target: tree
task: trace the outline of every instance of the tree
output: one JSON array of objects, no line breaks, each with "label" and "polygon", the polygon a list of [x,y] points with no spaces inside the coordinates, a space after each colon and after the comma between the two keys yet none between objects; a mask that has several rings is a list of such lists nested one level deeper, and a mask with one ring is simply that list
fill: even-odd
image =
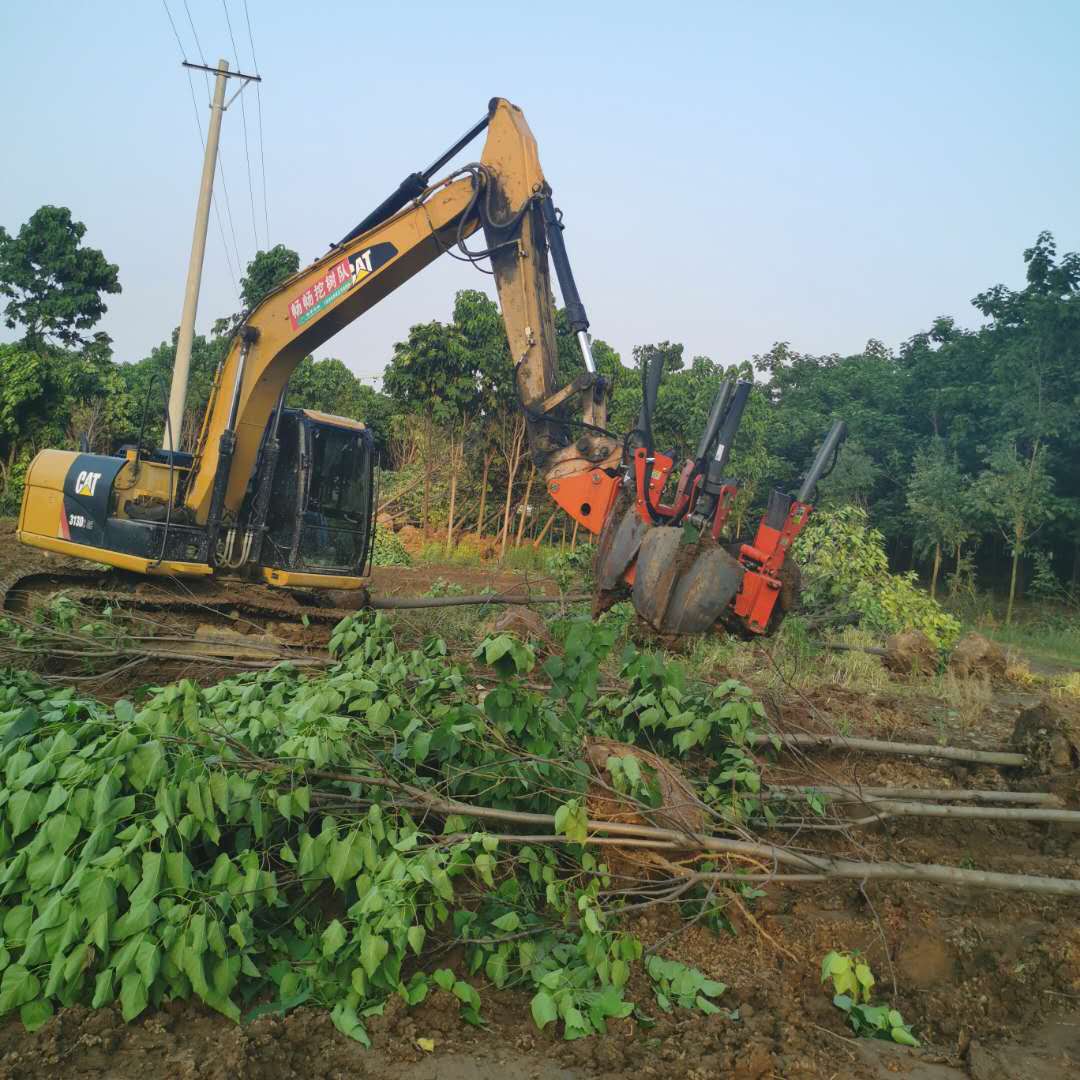
[{"label": "tree", "polygon": [[298,253],[282,244],[278,244],[267,251],[258,251],[249,263],[240,282],[244,311],[214,321],[213,335],[231,339],[246,317],[268,293],[299,270],[300,260]]},{"label": "tree", "polygon": [[309,356],[304,358],[290,377],[287,394],[287,405],[296,408],[306,408],[363,421],[371,431],[379,454],[384,455],[389,448],[390,428],[395,409],[394,404],[389,397],[364,384],[340,359],[330,358],[316,360]]},{"label": "tree", "polygon": [[[393,356],[384,374],[383,385],[386,392],[403,411],[413,412],[419,416],[424,430],[424,482],[420,529],[427,531],[430,515],[430,498],[434,467],[435,424],[453,425],[475,404],[476,386],[471,372],[464,368],[465,351],[452,346],[453,328],[437,321],[411,326],[407,341],[395,343]],[[456,476],[456,453],[451,443],[451,476]],[[454,525],[451,511],[450,530]]]},{"label": "tree", "polygon": [[74,347],[85,343],[83,332],[92,329],[106,311],[103,294],[119,294],[118,266],[108,262],[100,250],[81,246],[87,226],[73,220],[69,208],[45,205],[39,208],[13,237],[0,226],[0,294],[8,299],[5,309],[5,324],[13,329],[21,325],[25,333],[23,344],[30,349],[41,349],[52,342]]},{"label": "tree", "polygon": [[[478,413],[472,444],[478,451],[482,462],[476,532],[478,537],[483,537],[490,471],[497,451],[497,429],[500,417],[508,410],[517,410],[515,378],[505,327],[498,307],[487,295],[477,290],[461,290],[456,295],[453,316],[454,335],[452,341],[452,348],[463,350],[468,356],[461,359],[464,367],[472,366],[476,374],[476,409]],[[465,436],[460,442],[459,462],[464,453]]]},{"label": "tree", "polygon": [[1047,472],[1045,447],[1037,441],[1023,454],[1013,440],[1007,440],[1000,443],[987,454],[985,469],[977,479],[976,491],[981,507],[991,519],[998,523],[1012,556],[1006,623],[1011,624],[1016,590],[1018,564],[1034,531],[1051,516],[1053,478]]},{"label": "tree", "polygon": [[250,311],[274,288],[299,271],[300,261],[298,253],[282,244],[278,244],[266,251],[258,251],[248,265],[245,274],[241,279],[241,297],[246,309]]},{"label": "tree", "polygon": [[[1048,453],[1046,468],[1053,471],[1059,506],[1076,505],[1080,497],[1080,425],[1075,421],[1080,407],[1080,253],[1058,254],[1052,234],[1043,231],[1024,255],[1027,284],[1017,291],[1000,284],[975,297],[975,306],[993,322],[981,333],[987,345],[983,359],[991,377],[986,391],[997,418],[998,430],[1025,446],[1045,445]],[[1080,580],[1080,533],[1074,528],[1070,514],[1057,512],[1047,524],[1048,546],[1073,555],[1073,580]]]},{"label": "tree", "polygon": [[9,506],[18,491],[11,488],[12,478],[37,450],[47,447],[76,447],[85,435],[94,451],[110,452],[114,438],[124,430],[131,404],[119,365],[114,364],[107,339],[102,334],[81,351],[56,348],[29,349],[20,343],[0,345],[0,492]]},{"label": "tree", "polygon": [[[164,412],[167,401],[176,354],[178,330],[174,330],[170,341],[162,342],[140,361],[119,366],[131,400],[129,435],[134,440],[145,415],[146,429],[143,434],[144,441],[162,445]],[[193,340],[190,374],[179,445],[187,451],[194,448],[202,423],[217,367],[228,351],[230,339],[226,337],[196,335]]]},{"label": "tree", "polygon": [[970,534],[970,516],[968,510],[968,485],[953,456],[947,454],[943,440],[936,438],[916,454],[914,468],[907,492],[907,505],[912,514],[917,546],[924,552],[933,551],[930,596],[935,598],[943,550],[955,551],[959,573],[960,547]]},{"label": "tree", "polygon": [[840,449],[834,467],[819,483],[818,500],[826,506],[857,505],[867,509],[870,505],[874,491],[882,471],[872,455],[866,451],[858,439],[848,439]]},{"label": "tree", "polygon": [[861,353],[845,356],[834,354],[819,356],[799,353],[780,342],[767,354],[755,357],[755,366],[771,375],[766,390],[775,407],[771,451],[780,459],[781,469],[776,479],[782,486],[793,487],[835,418],[844,418],[850,435],[838,459],[836,470],[822,489],[822,495],[835,504],[855,498],[870,509],[873,520],[886,535],[895,535],[903,519],[903,489],[888,479],[908,472],[915,447],[906,412],[909,379],[902,365],[880,341],[869,340]]}]

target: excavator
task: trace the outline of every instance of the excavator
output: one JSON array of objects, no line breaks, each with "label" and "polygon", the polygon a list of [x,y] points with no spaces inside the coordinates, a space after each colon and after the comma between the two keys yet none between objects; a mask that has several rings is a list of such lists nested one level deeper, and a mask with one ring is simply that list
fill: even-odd
[{"label": "excavator", "polygon": [[[360,421],[286,406],[287,382],[300,360],[445,253],[475,263],[489,259],[505,324],[530,454],[551,498],[596,538],[596,610],[628,597],[655,633],[672,636],[703,633],[715,627],[745,634],[767,634],[795,600],[798,574],[787,552],[809,517],[813,492],[845,435],[841,421],[828,433],[796,494],[774,491],[754,538],[733,542],[724,535],[738,483],[726,474],[729,454],[751,387],[728,379],[719,387],[694,456],[681,466],[654,447],[651,421],[662,374],[660,363],[642,370],[643,403],[636,429],[625,436],[607,430],[609,382],[595,367],[587,317],[569,262],[562,219],[540,165],[537,144],[519,107],[495,97],[482,118],[427,168],[414,173],[315,262],[277,286],[246,314],[218,370],[193,453],[131,445],[112,455],[51,449],[40,451],[28,469],[17,534],[21,543],[112,567],[113,583],[163,577],[203,602],[198,586],[231,578],[232,595],[272,611],[285,590],[324,604],[332,589],[361,607],[373,543],[376,478],[372,432]],[[584,368],[568,385],[558,386],[552,264]],[[486,132],[480,160],[439,175],[466,145]],[[470,247],[469,239],[482,230],[484,247]]]}]

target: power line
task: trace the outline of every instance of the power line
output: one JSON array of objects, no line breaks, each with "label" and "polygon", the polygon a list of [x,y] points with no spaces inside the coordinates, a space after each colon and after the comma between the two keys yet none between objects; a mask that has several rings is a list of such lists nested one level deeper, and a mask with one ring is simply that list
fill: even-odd
[{"label": "power line", "polygon": [[[217,157],[217,171],[221,181],[222,190],[224,197],[226,218],[228,222],[238,269],[243,266],[243,261],[240,255],[235,226],[231,208],[231,201],[228,190],[223,160],[223,155],[219,153]],[[204,67],[208,67],[188,4],[188,0],[183,0],[184,6],[201,61]],[[204,80],[206,88],[208,104],[211,98],[210,90],[209,75],[204,71]]]},{"label": "power line", "polygon": [[[254,185],[253,185],[245,102],[241,92],[240,99],[242,119],[242,128],[246,166],[254,244],[255,250],[259,249],[255,206]],[[230,18],[227,0],[222,0],[229,35],[237,68],[241,68],[238,50]]]},{"label": "power line", "polygon": [[[261,97],[261,83],[256,82],[255,86],[256,90],[258,121],[259,149],[266,238],[268,249],[270,246],[270,227],[268,207],[266,173],[264,149]],[[255,75],[260,75],[257,62],[248,5],[248,0],[244,0],[244,10]]]},{"label": "power line", "polygon": [[162,0],[164,8],[174,36],[183,59],[186,60],[186,56],[184,48],[166,0]]},{"label": "power line", "polygon": [[[238,301],[242,300],[238,283],[239,277],[233,266],[225,233],[218,202],[214,200],[212,205],[214,210],[226,263],[229,271],[230,280],[236,293]],[[193,84],[190,70],[185,69],[188,81],[191,100],[200,144],[205,152],[205,137],[202,130],[201,117]],[[186,52],[166,0],[162,0],[163,5],[179,49],[183,63],[187,61]]]},{"label": "power line", "polygon": [[206,66],[206,58],[202,51],[199,39],[193,20],[187,0],[183,0],[185,10],[191,30],[192,31],[201,62]]}]

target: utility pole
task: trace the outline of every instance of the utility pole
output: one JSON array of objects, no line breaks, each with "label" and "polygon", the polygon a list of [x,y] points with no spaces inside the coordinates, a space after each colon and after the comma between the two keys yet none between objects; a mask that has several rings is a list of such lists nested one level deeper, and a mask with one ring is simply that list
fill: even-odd
[{"label": "utility pole", "polygon": [[[184,62],[183,66],[191,69],[216,72],[216,78],[202,172],[189,265],[168,406],[168,422],[165,433],[165,449],[172,451],[179,450],[188,382],[196,316],[206,244],[222,118],[225,111],[250,81],[261,81],[260,77],[230,71],[228,61],[220,59],[216,69]],[[243,80],[240,88],[226,105],[225,98],[226,82],[231,77]]]}]

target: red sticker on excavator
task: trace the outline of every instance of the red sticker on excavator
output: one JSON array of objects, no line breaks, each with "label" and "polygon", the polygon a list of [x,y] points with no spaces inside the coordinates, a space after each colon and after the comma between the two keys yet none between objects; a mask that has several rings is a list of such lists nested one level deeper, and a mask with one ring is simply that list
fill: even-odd
[{"label": "red sticker on excavator", "polygon": [[380,268],[397,254],[397,250],[392,243],[383,242],[346,257],[321,272],[319,277],[308,281],[303,291],[294,297],[288,305],[292,330],[299,330],[328,308],[360,281]]}]

